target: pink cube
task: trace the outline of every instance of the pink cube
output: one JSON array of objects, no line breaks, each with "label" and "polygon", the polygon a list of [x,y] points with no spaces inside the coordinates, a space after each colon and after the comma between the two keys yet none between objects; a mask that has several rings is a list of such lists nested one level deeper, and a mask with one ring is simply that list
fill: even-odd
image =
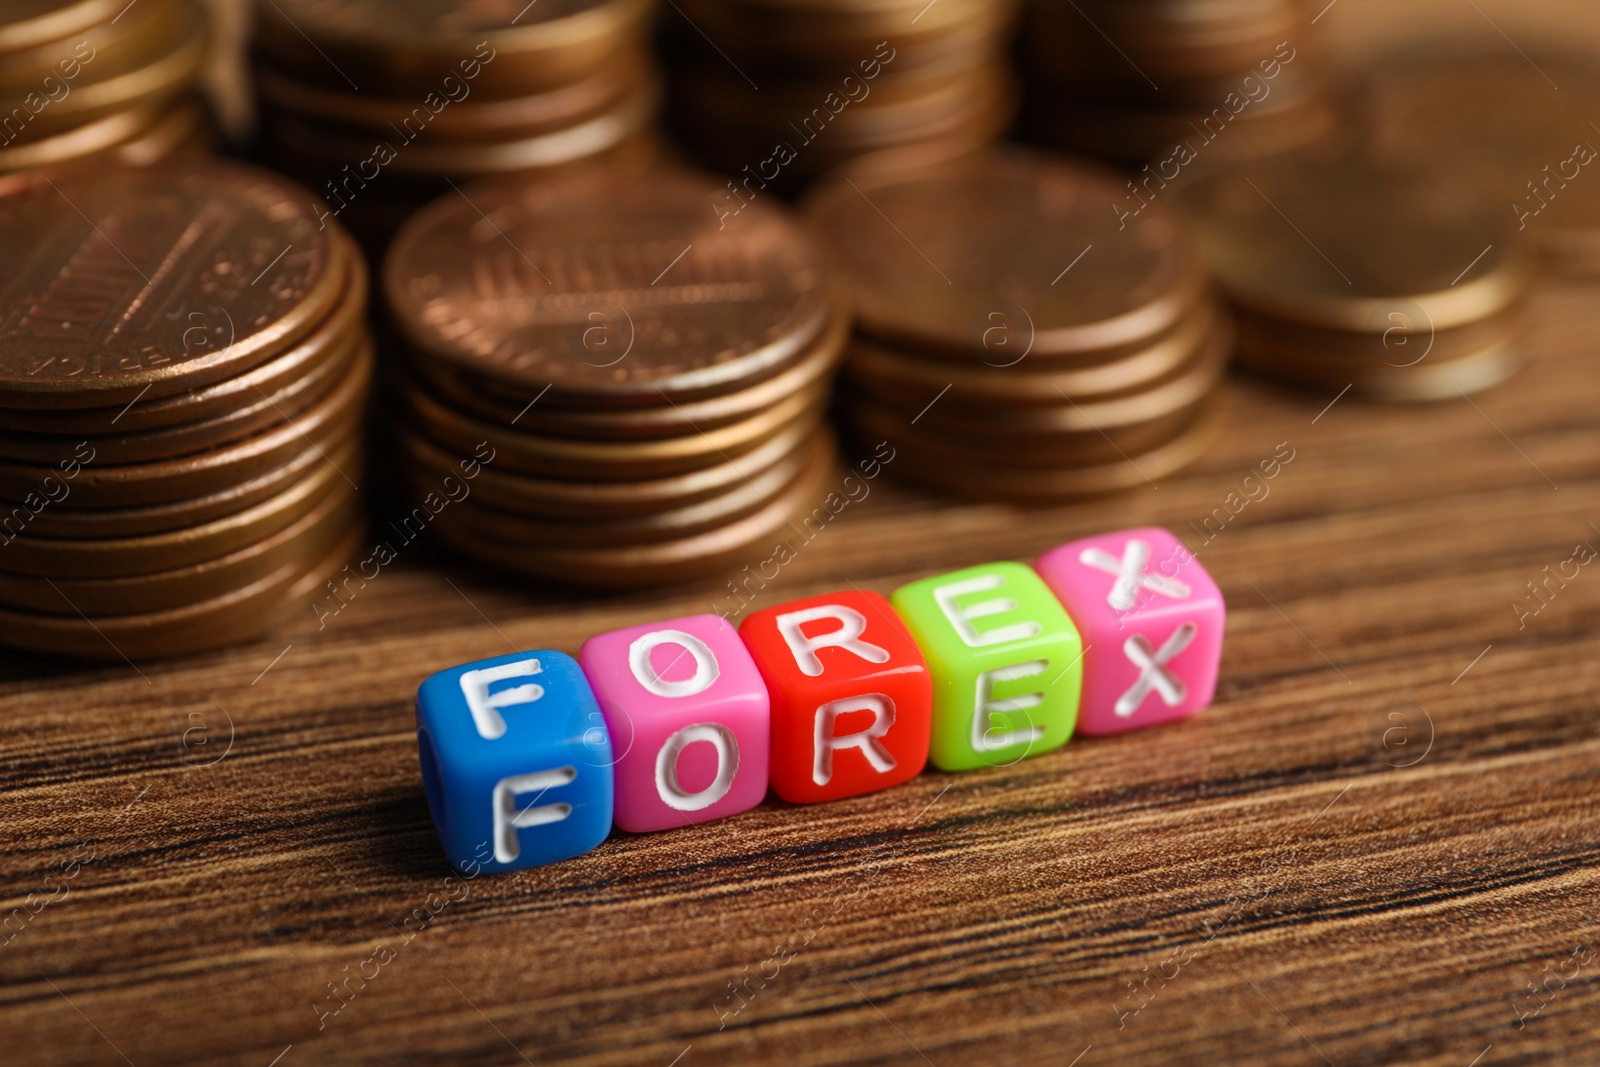
[{"label": "pink cube", "polygon": [[718,615],[706,614],[617,630],[592,637],[581,648],[578,660],[595,694],[613,742],[616,827],[631,833],[676,828],[740,813],[760,803],[767,791],[770,743],[769,696],[758,670],[735,628]]},{"label": "pink cube", "polygon": [[1185,545],[1164,528],[1139,528],[1092,537],[1062,545],[1042,555],[1034,566],[1077,625],[1085,646],[1082,696],[1076,731],[1090,735],[1112,734],[1187,717],[1211,703],[1219,673],[1226,609],[1219,588]]}]

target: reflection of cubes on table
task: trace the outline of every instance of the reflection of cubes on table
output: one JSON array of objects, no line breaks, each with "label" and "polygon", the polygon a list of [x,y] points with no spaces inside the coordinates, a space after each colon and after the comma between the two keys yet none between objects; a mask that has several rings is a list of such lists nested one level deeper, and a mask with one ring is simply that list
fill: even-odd
[{"label": "reflection of cubes on table", "polygon": [[1077,730],[1090,735],[1115,733],[1186,717],[1209,705],[1218,679],[1226,610],[1219,588],[1189,550],[1170,531],[1142,527],[1067,543],[1044,554],[1036,563],[1037,570],[1077,624],[1084,639],[1083,695]]},{"label": "reflection of cubes on table", "polygon": [[903,585],[890,598],[933,670],[934,696],[929,758],[938,768],[953,771],[1010,763],[1060,747],[1072,735],[1078,714],[1082,668],[1082,644],[1077,627],[1037,573],[1022,564],[1000,561]]},{"label": "reflection of cubes on table", "polygon": [[542,865],[585,853],[603,841],[611,829],[613,801],[612,751],[608,731],[584,674],[572,658],[558,651],[538,650],[477,661],[431,675],[418,689],[416,715],[422,773],[430,809],[449,860],[457,867],[502,871]]},{"label": "reflection of cubes on table", "polygon": [[766,683],[771,699],[772,748],[770,777],[773,790],[789,802],[810,803],[859,795],[906,782],[923,770],[928,753],[932,692],[926,660],[886,598],[871,591],[846,591],[790,602],[752,614],[739,631]]},{"label": "reflection of cubes on table", "polygon": [[615,749],[615,821],[620,830],[639,832],[683,827],[746,811],[764,799],[768,782],[770,732],[768,692],[752,659],[736,630],[718,615],[706,614],[626,628],[591,637],[580,649],[580,659],[608,725]]}]

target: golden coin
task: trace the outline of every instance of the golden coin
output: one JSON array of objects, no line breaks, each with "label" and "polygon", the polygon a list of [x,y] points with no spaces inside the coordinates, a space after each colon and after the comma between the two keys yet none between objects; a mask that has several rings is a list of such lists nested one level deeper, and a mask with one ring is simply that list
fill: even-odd
[{"label": "golden coin", "polygon": [[[343,436],[360,417],[374,364],[370,342],[365,342],[355,362],[331,392],[300,416],[257,436],[212,451],[177,459],[115,467],[82,466],[71,486],[75,504],[85,508],[139,507],[209,495],[258,477],[299,454],[307,442],[321,448]],[[0,500],[24,501],[48,479],[58,474],[56,467],[0,462]]]},{"label": "golden coin", "polygon": [[1433,330],[1410,309],[1397,308],[1389,313],[1390,327],[1382,333],[1337,331],[1316,328],[1252,312],[1243,312],[1238,316],[1239,348],[1284,353],[1294,361],[1350,374],[1389,367],[1400,371],[1423,364],[1447,363],[1514,340],[1524,331],[1529,314],[1526,299],[1478,321],[1445,330]]},{"label": "golden coin", "polygon": [[[0,426],[24,433],[54,433],[80,437],[117,433],[132,433],[216,418],[282,391],[307,376],[317,374],[325,364],[344,357],[355,343],[366,313],[367,275],[361,257],[357,254],[342,231],[335,239],[347,246],[343,257],[345,279],[332,312],[287,350],[241,374],[184,393],[105,408],[56,409],[0,409]],[[174,316],[191,327],[204,328],[208,317],[204,312],[192,311]]]},{"label": "golden coin", "polygon": [[444,196],[413,217],[396,237],[384,266],[384,293],[402,336],[427,356],[534,391],[550,387],[545,405],[647,405],[731,391],[791,361],[820,334],[836,302],[817,253],[803,233],[770,199],[743,203],[711,179],[674,171],[642,176],[595,171],[559,181],[500,180]]},{"label": "golden coin", "polygon": [[428,360],[415,361],[413,371],[428,387],[465,412],[507,427],[514,425],[532,434],[609,441],[662,438],[713,430],[757,416],[794,394],[807,393],[826,383],[838,365],[849,330],[849,316],[842,306],[822,336],[793,365],[746,389],[709,398],[651,408],[602,409],[594,411],[539,407],[537,395],[526,398],[506,394],[505,388],[473,382],[447,367],[432,366]]},{"label": "golden coin", "polygon": [[1223,312],[1209,296],[1199,308],[1148,345],[1119,347],[1106,353],[1104,358],[1064,360],[1025,360],[1011,367],[995,367],[974,356],[962,361],[922,359],[921,354],[857,338],[848,351],[849,380],[862,382],[879,395],[934,395],[949,386],[950,393],[939,401],[994,410],[997,405],[1059,404],[1064,397],[1080,398],[1132,390],[1160,378],[1193,358],[1198,348],[1227,321]]},{"label": "golden coin", "polygon": [[[689,506],[731,490],[749,478],[755,477],[803,447],[823,421],[820,410],[787,426],[748,452],[701,469],[667,477],[621,482],[588,482],[541,479],[484,466],[473,481],[470,492],[500,510],[539,517],[572,520],[601,520],[644,516],[663,510]],[[459,461],[423,438],[396,429],[397,442],[406,458],[435,477],[460,476]]]},{"label": "golden coin", "polygon": [[0,642],[28,650],[100,660],[139,659],[185,655],[247,640],[268,631],[304,605],[340,571],[359,547],[362,532],[357,525],[325,555],[311,560],[295,560],[247,586],[221,596],[157,612],[90,617],[46,615],[0,608]]},{"label": "golden coin", "polygon": [[1275,350],[1241,347],[1237,355],[1239,364],[1264,375],[1322,389],[1352,388],[1356,394],[1373,400],[1402,401],[1428,401],[1451,400],[1490,388],[1509,378],[1520,365],[1517,339],[1491,342],[1483,351],[1441,363],[1426,362],[1406,368],[1385,366],[1350,369],[1313,364]]},{"label": "golden coin", "polygon": [[[438,520],[458,528],[462,537],[480,536],[503,543],[573,549],[657,544],[725,527],[753,513],[770,503],[822,454],[826,458],[835,455],[835,446],[827,434],[818,434],[805,449],[793,452],[765,470],[753,473],[727,491],[700,501],[633,517],[597,520],[589,518],[573,522],[554,522],[496,510],[475,501],[464,501]],[[424,493],[431,490],[424,478],[411,488]]]},{"label": "golden coin", "polygon": [[632,590],[644,585],[663,585],[704,576],[745,561],[753,565],[782,552],[776,542],[798,540],[791,522],[814,509],[825,509],[836,467],[831,455],[814,462],[792,485],[759,511],[726,526],[670,542],[636,546],[579,549],[532,547],[513,542],[501,542],[441,525],[440,538],[467,555],[499,568],[559,583]]},{"label": "golden coin", "polygon": [[139,105],[129,109],[111,113],[52,135],[10,145],[0,149],[0,172],[13,172],[68,162],[111,150],[145,134],[160,121],[159,105]]},{"label": "golden coin", "polygon": [[807,200],[807,213],[833,251],[855,298],[858,329],[880,339],[923,349],[982,353],[999,367],[1038,354],[1092,351],[1147,340],[1167,329],[1195,302],[1206,281],[1195,250],[1179,222],[1159,202],[1120,222],[1116,208],[1126,197],[1125,180],[1102,168],[1011,150],[995,150],[908,172],[863,168],[854,176],[846,173],[814,190]]},{"label": "golden coin", "polygon": [[758,416],[705,432],[692,432],[677,437],[637,441],[590,441],[532,435],[477,421],[438,404],[419,389],[405,389],[401,394],[400,413],[446,450],[462,457],[472,455],[479,443],[487,442],[495,449],[500,467],[540,476],[598,481],[630,481],[686,473],[737,457],[827,403],[828,389],[823,383],[790,396]]},{"label": "golden coin", "polygon": [[256,46],[286,69],[335,89],[411,97],[421,90],[441,88],[446,76],[468,83],[473,91],[489,96],[511,96],[568,84],[592,72],[643,33],[656,6],[649,0],[548,0],[532,5],[523,0],[485,0],[467,5],[445,0],[276,0],[257,9]]},{"label": "golden coin", "polygon": [[203,496],[155,505],[107,509],[72,508],[72,478],[58,472],[52,481],[39,487],[33,504],[0,503],[0,565],[4,565],[4,543],[24,533],[41,537],[79,540],[128,538],[198,526],[244,511],[281,494],[324,465],[353,473],[359,466],[359,436],[351,425],[340,438],[309,446],[288,461],[256,477]]},{"label": "golden coin", "polygon": [[79,578],[118,578],[169,571],[215,559],[262,540],[294,523],[332,494],[354,492],[342,472],[327,461],[280,494],[244,510],[204,524],[155,534],[100,540],[48,539],[31,535],[31,530],[0,547],[0,570],[22,575]]},{"label": "golden coin", "polygon": [[0,605],[52,615],[121,615],[164,610],[229,594],[269,575],[287,564],[327,554],[347,533],[360,511],[356,495],[346,487],[326,495],[299,519],[260,540],[200,563],[171,570],[133,576],[49,578],[0,572]]},{"label": "golden coin", "polygon": [[167,396],[245,372],[286,349],[326,317],[345,282],[348,249],[318,217],[317,202],[295,186],[267,172],[231,163],[186,161],[139,168],[92,165],[58,173],[28,173],[0,179],[0,223],[13,247],[27,252],[0,261],[0,402],[9,407],[99,407]]},{"label": "golden coin", "polygon": [[[892,465],[896,475],[935,489],[955,494],[1012,503],[1041,504],[1058,503],[1139,488],[1179,471],[1203,455],[1218,429],[1215,411],[1203,405],[1198,417],[1174,439],[1147,452],[1118,459],[1103,465],[1083,468],[1031,469],[1006,466],[991,461],[965,462],[920,456],[909,446],[899,451]],[[898,450],[901,443],[888,439]]]},{"label": "golden coin", "polygon": [[154,124],[134,138],[116,146],[105,154],[117,162],[137,166],[145,166],[183,153],[202,154],[215,147],[216,130],[208,107],[200,96],[182,97],[161,115]]},{"label": "golden coin", "polygon": [[1217,278],[1233,300],[1252,309],[1322,327],[1382,333],[1393,324],[1387,314],[1401,303],[1435,329],[1444,330],[1492,315],[1516,301],[1526,289],[1526,269],[1518,250],[1512,218],[1489,189],[1458,169],[1399,168],[1353,155],[1290,158],[1250,165],[1201,177],[1178,190],[1179,203],[1193,219]]}]

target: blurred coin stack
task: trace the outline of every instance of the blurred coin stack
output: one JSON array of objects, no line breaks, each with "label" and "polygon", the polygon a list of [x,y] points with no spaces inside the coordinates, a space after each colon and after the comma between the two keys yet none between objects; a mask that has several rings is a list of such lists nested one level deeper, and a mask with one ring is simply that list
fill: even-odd
[{"label": "blurred coin stack", "polygon": [[660,87],[645,40],[654,11],[653,0],[495,0],[467,5],[438,0],[265,0],[256,8],[255,67],[263,157],[311,186],[364,242],[377,250],[411,212],[455,183],[479,176],[519,172],[544,172],[595,160],[636,162],[653,156]]},{"label": "blurred coin stack", "polygon": [[237,165],[198,161],[12,176],[0,182],[0,435],[0,641],[41,651],[110,659],[182,654],[256,636],[320,591],[347,560],[359,527],[354,485],[361,463],[358,429],[373,356],[364,323],[366,275],[352,241],[336,226],[321,227],[308,194],[273,174]]},{"label": "blurred coin stack", "polygon": [[734,176],[740,199],[750,199],[768,186],[784,192],[831,166],[879,149],[910,148],[953,153],[991,141],[1011,123],[1018,97],[1006,49],[1017,15],[1017,0],[795,0],[683,0],[680,11],[665,22],[675,119],[684,138],[707,165]]},{"label": "blurred coin stack", "polygon": [[1181,190],[1177,202],[1192,218],[1215,275],[1236,308],[1239,362],[1269,376],[1320,388],[1391,400],[1450,399],[1494,385],[1513,373],[1525,316],[1529,271],[1515,239],[1515,221],[1504,200],[1474,174],[1447,167],[1379,162],[1363,155],[1317,153],[1255,163],[1204,176]]},{"label": "blurred coin stack", "polygon": [[721,221],[715,209],[725,194],[711,178],[668,170],[646,178],[614,173],[543,182],[501,179],[440,199],[409,220],[392,245],[384,270],[385,297],[406,348],[409,374],[392,406],[399,453],[414,508],[390,527],[399,532],[431,526],[454,548],[494,567],[568,583],[619,587],[679,581],[770,550],[790,521],[823,501],[837,461],[823,415],[848,328],[847,316],[805,233],[779,208],[759,202]]},{"label": "blurred coin stack", "polygon": [[1134,166],[1150,163],[1159,181],[1172,181],[1193,158],[1238,159],[1267,155],[1301,146],[1330,134],[1336,114],[1323,80],[1305,46],[1311,14],[1302,0],[1030,0],[1020,47],[1028,78],[1027,127],[1040,142]]},{"label": "blurred coin stack", "polygon": [[861,445],[887,440],[897,453],[891,468],[925,484],[962,495],[1027,502],[1045,502],[1143,486],[1195,459],[1210,437],[1210,400],[1225,371],[1232,333],[1188,232],[1159,204],[1122,219],[1111,207],[1124,197],[1123,180],[1110,170],[1012,150],[990,151],[918,169],[858,165],[819,185],[807,198],[807,213],[831,250],[855,299],[855,329],[839,399]]},{"label": "blurred coin stack", "polygon": [[1351,73],[1349,84],[1356,124],[1372,154],[1399,164],[1452,164],[1489,180],[1515,219],[1518,235],[1531,243],[1544,270],[1573,277],[1600,277],[1600,78],[1591,59],[1537,53],[1536,64],[1513,52],[1508,59],[1494,52],[1452,52],[1384,57]]},{"label": "blurred coin stack", "polygon": [[205,16],[194,0],[145,0],[133,5],[124,0],[15,0],[0,9],[0,174],[92,157],[142,165],[182,152],[203,152],[213,147],[215,132],[207,108],[196,87],[207,54],[208,38]]}]

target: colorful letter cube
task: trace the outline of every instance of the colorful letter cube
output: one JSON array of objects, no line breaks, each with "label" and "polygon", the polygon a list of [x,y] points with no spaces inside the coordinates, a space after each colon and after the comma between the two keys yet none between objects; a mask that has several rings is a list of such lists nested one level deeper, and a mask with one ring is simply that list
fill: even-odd
[{"label": "colorful letter cube", "polygon": [[1093,537],[1065,544],[1042,555],[1035,567],[1078,624],[1089,648],[1084,658],[1083,704],[1077,729],[1086,734],[1110,734],[1190,716],[1209,704],[1215,693],[1223,641],[1225,608],[1221,592],[1202,566],[1174,535],[1161,528],[1141,528]]},{"label": "colorful letter cube", "polygon": [[506,871],[550,863],[589,851],[605,839],[612,825],[613,795],[612,753],[609,734],[589,685],[575,660],[559,651],[540,650],[477,661],[434,674],[419,686],[416,707],[419,753],[428,804],[449,860],[460,870],[477,863],[483,870]]},{"label": "colorful letter cube", "polygon": [[739,631],[768,688],[771,702],[771,787],[781,798],[796,803],[811,803],[859,795],[905,782],[923,770],[928,754],[932,689],[926,661],[886,598],[874,592],[849,591],[795,601],[757,612],[745,620]]},{"label": "colorful letter cube", "polygon": [[586,640],[579,656],[610,730],[615,750],[615,825],[632,833],[677,828],[746,811],[764,799],[768,780],[770,733],[768,692],[738,632],[719,615],[706,614],[608,632]]},{"label": "colorful letter cube", "polygon": [[1059,747],[1071,736],[1077,719],[1082,668],[1082,641],[1071,618],[1034,571],[1020,564],[1001,561],[903,585],[890,598],[933,670],[934,694],[929,759],[941,769],[953,771],[1009,763]]}]

